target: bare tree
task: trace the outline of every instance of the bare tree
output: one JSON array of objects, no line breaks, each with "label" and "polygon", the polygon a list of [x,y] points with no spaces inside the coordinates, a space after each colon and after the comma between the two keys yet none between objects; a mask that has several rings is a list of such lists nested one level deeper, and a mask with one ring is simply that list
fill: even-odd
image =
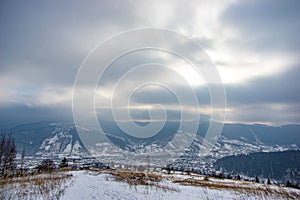
[{"label": "bare tree", "polygon": [[1,137],[0,144],[0,168],[2,172],[2,162],[4,150],[5,141],[6,137],[5,139],[6,135],[4,133]]},{"label": "bare tree", "polygon": [[9,136],[4,135],[2,136],[0,144],[1,145],[0,149],[1,151],[0,153],[1,163],[0,167],[1,171],[1,176],[4,177],[8,176],[9,175],[13,175],[15,171],[16,167],[16,162],[15,164],[16,156],[16,149],[14,139],[12,138],[12,134],[11,132],[7,135]]},{"label": "bare tree", "polygon": [[25,156],[25,148],[22,149],[21,160],[21,164],[20,169],[21,177],[23,174],[24,160]]},{"label": "bare tree", "polygon": [[2,160],[1,165],[1,174],[4,178],[7,174],[7,173],[9,166],[9,160],[10,146],[10,142],[11,134],[9,134],[8,137],[5,135],[3,136],[5,140],[3,146]]}]

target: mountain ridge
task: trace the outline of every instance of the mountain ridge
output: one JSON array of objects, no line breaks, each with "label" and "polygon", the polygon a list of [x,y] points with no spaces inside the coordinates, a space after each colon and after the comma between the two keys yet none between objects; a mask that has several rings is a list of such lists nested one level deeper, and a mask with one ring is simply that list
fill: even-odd
[{"label": "mountain ridge", "polygon": [[[222,133],[219,138],[218,141],[207,155],[202,155],[201,149],[203,141],[208,124],[202,123],[199,128],[194,141],[179,159],[176,160],[175,164],[192,167],[196,167],[201,168],[203,165],[210,166],[218,159],[227,156],[238,154],[245,154],[255,152],[264,152],[279,151],[293,149],[300,149],[300,125],[291,125],[276,127],[263,125],[233,124],[225,124]],[[54,156],[58,157],[67,156],[85,156],[89,154],[86,148],[82,142],[76,130],[74,123],[48,122],[40,122],[16,126],[12,130],[18,152],[24,147],[27,155],[34,156]],[[152,151],[164,146],[166,144],[172,142],[173,134],[176,134],[176,125],[169,123],[162,133],[158,136],[154,137],[149,140],[132,138],[132,136],[128,136],[120,129],[113,126],[106,125],[106,135],[113,145],[121,149],[128,151],[134,151],[141,152],[143,149]],[[103,159],[107,156],[108,162],[111,158],[109,154],[104,156]],[[108,153],[111,149],[106,149]]]}]

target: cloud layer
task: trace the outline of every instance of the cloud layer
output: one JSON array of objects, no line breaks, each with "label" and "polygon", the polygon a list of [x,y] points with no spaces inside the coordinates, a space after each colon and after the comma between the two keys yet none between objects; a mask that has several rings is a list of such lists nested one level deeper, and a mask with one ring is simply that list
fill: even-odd
[{"label": "cloud layer", "polygon": [[[30,121],[51,120],[72,120],[72,98],[73,86],[77,71],[83,60],[94,47],[108,38],[125,30],[142,27],[158,27],[170,29],[186,34],[201,45],[216,65],[224,84],[227,96],[227,122],[265,123],[277,125],[291,123],[300,123],[300,101],[299,88],[300,65],[299,52],[300,42],[298,34],[300,30],[299,12],[300,4],[298,0],[278,1],[230,1],[190,1],[186,3],[182,1],[110,1],[92,1],[88,4],[81,1],[70,3],[58,1],[45,2],[35,1],[18,2],[10,1],[0,1],[0,23],[1,27],[0,40],[0,112],[1,126]],[[102,99],[116,98],[120,102],[128,101],[123,97],[121,92],[113,96],[111,89],[114,83],[120,79],[125,72],[137,65],[152,62],[174,67],[176,74],[162,67],[160,71],[144,71],[129,77],[122,83],[120,91],[124,92],[146,77],[155,81],[166,80],[184,96],[187,89],[186,84],[178,80],[177,75],[181,75],[191,86],[197,96],[201,115],[211,115],[210,96],[204,78],[197,75],[189,64],[165,52],[151,51],[143,51],[129,54],[111,65],[102,79],[101,85],[96,91],[97,113],[107,113],[108,104],[101,104]],[[178,119],[178,103],[175,97],[160,87],[146,87],[140,89],[131,99],[132,104],[130,108],[135,120],[147,120],[149,108],[155,104],[163,104],[168,110],[173,119]],[[182,107],[193,114],[193,109],[187,100]],[[188,49],[186,53],[192,55],[199,55],[192,49]],[[129,45],[132,41],[127,43],[117,44],[120,48]],[[174,49],[180,47],[179,43],[173,43]],[[84,90],[91,86],[87,85],[81,90],[84,98]]]}]

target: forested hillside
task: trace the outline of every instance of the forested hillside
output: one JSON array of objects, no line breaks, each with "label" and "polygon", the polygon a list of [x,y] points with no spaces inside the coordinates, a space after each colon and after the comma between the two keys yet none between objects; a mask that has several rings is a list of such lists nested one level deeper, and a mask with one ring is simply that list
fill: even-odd
[{"label": "forested hillside", "polygon": [[276,152],[267,152],[253,153],[246,155],[238,155],[228,156],[220,159],[215,162],[215,168],[222,171],[234,174],[243,174],[251,177],[262,176],[260,177],[275,179],[283,182],[290,181],[299,184],[300,182],[300,151],[288,150],[290,151]]}]

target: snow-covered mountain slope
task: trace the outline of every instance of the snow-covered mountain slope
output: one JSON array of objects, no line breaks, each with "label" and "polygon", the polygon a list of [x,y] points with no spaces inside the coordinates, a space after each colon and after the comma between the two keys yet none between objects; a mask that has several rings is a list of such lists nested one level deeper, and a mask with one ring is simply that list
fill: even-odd
[{"label": "snow-covered mountain slope", "polygon": [[27,156],[46,157],[58,157],[67,156],[65,157],[74,156],[79,156],[86,155],[87,151],[85,147],[82,143],[77,133],[74,123],[61,123],[39,122],[41,123],[36,123],[17,126],[12,130],[18,152],[21,152],[24,147]]},{"label": "snow-covered mountain slope", "polygon": [[86,152],[86,150],[82,144],[79,137],[78,137],[73,124],[67,123],[63,124],[59,123],[52,123],[54,124],[49,124],[54,127],[53,132],[52,130],[51,136],[43,141],[35,155],[39,156],[40,155],[49,156],[53,155],[72,156],[79,156],[82,154]]},{"label": "snow-covered mountain slope", "polygon": [[77,172],[72,172],[74,177],[71,186],[66,191],[62,199],[66,200],[87,199],[85,200],[94,199],[125,199],[155,199],[168,199],[172,200],[181,199],[258,199],[296,199],[300,197],[300,190],[283,187],[279,187],[274,185],[259,184],[250,182],[222,179],[208,178],[208,180],[204,180],[204,176],[194,175],[189,175],[173,174],[169,175],[165,174],[156,174],[156,176],[160,176],[163,178],[154,185],[141,184],[131,185],[125,182],[115,180],[115,178],[111,174],[104,172],[76,171]]},{"label": "snow-covered mountain slope", "polygon": [[[194,168],[211,167],[216,160],[225,156],[237,154],[245,154],[255,152],[264,152],[279,151],[291,149],[299,149],[300,134],[300,126],[296,125],[291,125],[280,127],[273,127],[261,125],[225,124],[223,131],[217,142],[210,151],[204,153],[201,149],[203,149],[202,142],[207,128],[207,124],[201,124],[196,136],[192,144],[182,152],[183,154],[180,158],[176,160],[175,165],[185,168]],[[57,157],[75,157],[84,157],[88,154],[77,133],[74,123],[37,123],[19,126],[13,129],[17,148],[21,149],[24,147],[27,155]],[[102,143],[97,146],[98,150],[94,153],[100,156],[103,162],[123,162],[124,156],[119,152],[126,151],[131,151],[143,155],[137,158],[136,162],[145,162],[145,154],[150,152],[157,154],[162,151],[171,157],[177,149],[161,150],[164,145],[169,144],[172,148],[174,140],[173,139],[176,134],[176,124],[168,123],[164,129],[158,134],[148,139],[144,139],[134,138],[122,132],[115,124],[107,122],[104,128],[106,135],[113,145],[105,143]],[[185,143],[184,137],[179,141]]]}]

